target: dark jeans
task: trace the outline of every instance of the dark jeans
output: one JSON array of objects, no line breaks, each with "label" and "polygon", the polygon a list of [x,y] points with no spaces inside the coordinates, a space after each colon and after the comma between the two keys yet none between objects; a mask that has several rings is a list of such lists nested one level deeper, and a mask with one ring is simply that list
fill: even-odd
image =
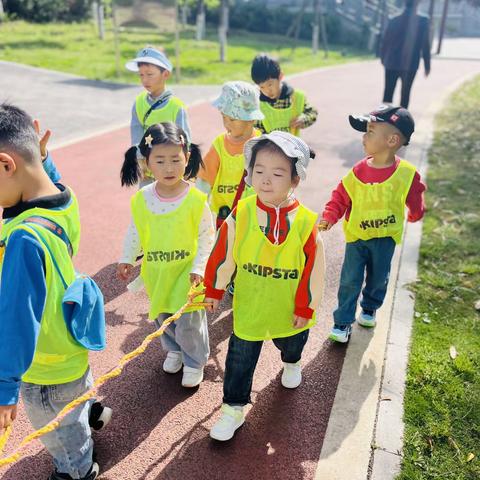
[{"label": "dark jeans", "polygon": [[[254,373],[261,350],[263,345],[263,341],[249,341],[241,339],[233,333],[230,338],[226,362],[224,381],[224,395],[223,402],[233,406],[243,406],[250,402],[250,397]],[[275,346],[280,350],[282,361],[288,363],[296,363],[301,359],[301,355],[308,338],[309,329],[292,336],[273,339]]]},{"label": "dark jeans", "polygon": [[346,244],[345,255],[341,273],[340,284],[338,294],[338,307],[333,313],[335,325],[348,325],[354,323],[357,303],[365,278],[365,286],[362,292],[362,299],[360,304],[363,309],[375,311],[382,306],[387,291],[391,262],[395,248],[395,241],[390,237],[372,239],[366,241],[360,240]]},{"label": "dark jeans", "polygon": [[405,71],[389,70],[385,69],[385,85],[383,101],[385,103],[392,103],[395,89],[398,79],[400,78],[402,83],[401,90],[401,100],[400,105],[405,108],[408,108],[410,97],[410,93],[413,82],[417,72],[415,71]]}]

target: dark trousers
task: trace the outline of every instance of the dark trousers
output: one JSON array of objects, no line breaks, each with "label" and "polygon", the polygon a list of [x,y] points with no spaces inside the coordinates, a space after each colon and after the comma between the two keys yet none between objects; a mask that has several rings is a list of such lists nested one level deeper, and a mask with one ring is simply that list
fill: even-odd
[{"label": "dark trousers", "polygon": [[383,101],[385,103],[392,103],[395,89],[398,79],[401,78],[401,100],[400,105],[405,108],[408,108],[411,88],[417,72],[415,71],[405,71],[389,70],[385,69],[385,85]]},{"label": "dark trousers", "polygon": [[382,306],[387,291],[391,262],[395,248],[395,241],[390,237],[370,239],[366,241],[360,240],[346,244],[345,255],[341,273],[338,295],[338,307],[333,313],[335,325],[348,325],[354,323],[357,303],[365,279],[365,286],[362,293],[361,307],[366,310],[376,310]]},{"label": "dark trousers", "polygon": [[[232,333],[229,342],[224,379],[224,395],[223,402],[232,406],[243,406],[250,402],[250,396],[252,388],[253,377],[260,353],[263,345],[263,341],[250,341],[241,339]],[[292,336],[273,339],[273,342],[280,351],[282,361],[286,363],[297,363],[301,358],[302,352],[308,338],[309,329]]]}]

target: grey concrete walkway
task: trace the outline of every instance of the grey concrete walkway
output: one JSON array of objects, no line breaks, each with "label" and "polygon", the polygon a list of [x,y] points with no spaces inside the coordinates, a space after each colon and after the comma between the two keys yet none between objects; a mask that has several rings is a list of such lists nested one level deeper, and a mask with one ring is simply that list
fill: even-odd
[{"label": "grey concrete walkway", "polygon": [[[41,121],[42,126],[50,128],[54,133],[52,140],[53,146],[100,133],[129,124],[131,109],[135,97],[141,90],[140,86],[90,80],[85,78],[8,62],[0,61],[0,102],[6,100],[19,105]],[[219,92],[217,86],[171,86],[172,90],[188,105],[207,100]],[[132,81],[136,78],[132,74]]]}]

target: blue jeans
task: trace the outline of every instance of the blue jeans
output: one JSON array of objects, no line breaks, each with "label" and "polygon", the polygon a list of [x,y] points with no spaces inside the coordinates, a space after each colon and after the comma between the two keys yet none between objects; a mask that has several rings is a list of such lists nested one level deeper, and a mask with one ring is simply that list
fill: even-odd
[{"label": "blue jeans", "polygon": [[[172,351],[181,352],[184,365],[193,368],[199,369],[204,368],[208,360],[210,354],[208,328],[206,313],[204,309],[185,313],[176,321],[168,326],[163,335],[160,337],[162,346],[166,352]],[[163,321],[172,314],[160,314],[155,323],[159,329]]]},{"label": "blue jeans", "polygon": [[340,284],[338,292],[338,307],[333,313],[335,325],[349,325],[354,323],[357,303],[364,281],[365,285],[362,292],[362,299],[360,304],[363,309],[375,311],[382,306],[387,291],[391,262],[395,248],[395,241],[390,237],[366,240],[359,240],[346,244],[345,255],[341,273]]},{"label": "blue jeans", "polygon": [[[40,439],[53,458],[57,472],[69,474],[74,479],[85,477],[92,465],[93,442],[89,422],[89,414],[91,406],[94,400],[89,400],[68,414],[57,429],[41,437]],[[40,385],[24,382],[21,386],[21,392],[27,415],[35,430],[41,428],[49,422],[70,402],[83,394],[93,386],[93,378],[89,368],[84,375],[77,380],[65,384],[49,385]]]},{"label": "blue jeans", "polygon": [[[230,338],[226,362],[224,381],[224,393],[223,402],[232,406],[243,406],[250,402],[250,397],[253,381],[253,377],[260,353],[263,345],[263,341],[250,341],[241,339],[233,333]],[[309,330],[306,330],[295,335],[287,337],[273,339],[275,346],[280,350],[282,361],[286,363],[297,363],[301,358],[302,352],[308,338]]]}]

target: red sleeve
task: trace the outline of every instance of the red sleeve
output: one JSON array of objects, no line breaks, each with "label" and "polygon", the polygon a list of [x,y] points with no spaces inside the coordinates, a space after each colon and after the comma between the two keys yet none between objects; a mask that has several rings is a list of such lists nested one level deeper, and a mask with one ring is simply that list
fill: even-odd
[{"label": "red sleeve", "polygon": [[336,223],[343,217],[346,212],[351,206],[351,200],[341,181],[337,187],[332,193],[331,198],[327,203],[322,214],[322,218],[332,224]]},{"label": "red sleeve", "polygon": [[[217,233],[217,237],[213,248],[208,260],[205,271],[204,282],[206,289],[206,297],[214,298],[220,300],[222,299],[225,290],[216,288],[218,271],[225,262],[227,258],[228,248],[228,233],[229,223],[228,221],[224,221]],[[235,217],[236,209],[231,212],[231,216]]]},{"label": "red sleeve", "polygon": [[419,220],[424,216],[425,208],[424,197],[424,193],[426,189],[426,185],[421,181],[421,178],[418,172],[416,172],[406,200],[406,204],[408,209],[408,216],[407,218],[409,222],[415,222]]},{"label": "red sleeve", "polygon": [[297,290],[295,300],[295,307],[294,314],[304,318],[312,319],[314,313],[313,309],[309,307],[312,296],[310,290],[310,280],[315,262],[316,252],[317,246],[316,242],[317,234],[317,227],[315,226],[307,241],[304,246],[305,261],[305,265]]}]

